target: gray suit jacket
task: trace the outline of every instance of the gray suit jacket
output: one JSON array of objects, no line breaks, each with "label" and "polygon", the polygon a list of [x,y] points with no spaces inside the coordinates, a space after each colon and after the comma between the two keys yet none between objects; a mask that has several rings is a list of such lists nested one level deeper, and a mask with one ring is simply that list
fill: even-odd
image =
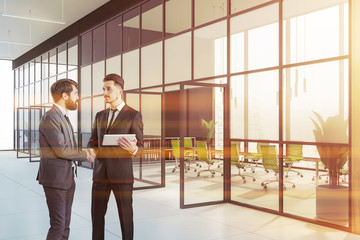
[{"label": "gray suit jacket", "polygon": [[78,149],[75,142],[73,147],[71,141],[74,136],[64,116],[59,108],[54,105],[53,107],[42,116],[39,127],[39,137],[41,157],[37,179],[39,183],[47,187],[51,187],[66,190],[70,188],[73,180],[73,173],[72,167],[73,161],[86,161],[86,152],[79,150]]}]

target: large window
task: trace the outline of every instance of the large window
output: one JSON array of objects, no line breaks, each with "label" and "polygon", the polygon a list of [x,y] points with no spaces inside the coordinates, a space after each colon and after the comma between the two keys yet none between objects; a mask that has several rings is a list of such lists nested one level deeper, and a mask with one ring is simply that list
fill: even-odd
[{"label": "large window", "polygon": [[[164,58],[165,66],[165,83],[170,83],[188,80],[192,79],[191,78],[191,33],[186,33],[169,39],[165,40],[165,60]],[[178,67],[181,66],[181,68]]]},{"label": "large window", "polygon": [[226,30],[226,21],[222,21],[200,29],[194,32],[194,78],[212,77],[213,76],[226,74],[227,59],[227,55]]},{"label": "large window", "polygon": [[[0,92],[1,99],[0,103],[1,107],[0,108],[4,117],[0,125],[0,131],[2,136],[0,139],[0,150],[8,150],[14,148],[13,144],[14,130],[13,132],[14,127],[13,120],[13,109],[14,101],[12,101],[14,98],[14,92],[10,90],[13,89],[14,85],[12,80],[13,78],[12,65],[11,61],[0,60],[0,71],[2,74],[2,86]],[[15,97],[19,96],[15,93]]]},{"label": "large window", "polygon": [[[38,123],[43,112],[47,110],[52,106],[53,100],[51,96],[50,89],[51,85],[58,80],[64,78],[69,78],[78,82],[78,38],[74,38],[37,57],[24,65],[19,67],[13,71],[15,78],[15,104],[14,108],[15,116],[14,122],[15,126],[15,145],[17,148],[19,157],[29,157],[29,153],[34,158],[39,158],[38,149],[32,149],[38,146]],[[74,127],[75,135],[77,135],[77,112],[70,113],[70,120]]]},{"label": "large window", "polygon": [[162,55],[162,44],[160,43],[154,43],[156,44],[149,45],[141,49],[141,87],[147,87],[151,86],[162,85],[163,81],[162,80],[162,68],[163,64]]},{"label": "large window", "polygon": [[167,35],[170,35],[178,33],[188,29],[191,27],[191,0],[170,0],[165,2],[166,11],[165,15],[166,17],[166,25],[165,23],[166,30],[165,30]]}]

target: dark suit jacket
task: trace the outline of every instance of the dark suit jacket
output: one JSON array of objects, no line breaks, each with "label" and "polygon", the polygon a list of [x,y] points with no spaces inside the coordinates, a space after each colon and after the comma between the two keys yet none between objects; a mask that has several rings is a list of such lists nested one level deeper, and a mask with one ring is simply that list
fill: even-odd
[{"label": "dark suit jacket", "polygon": [[86,152],[77,149],[76,142],[74,142],[75,146],[72,146],[71,142],[71,138],[73,138],[73,134],[64,116],[59,108],[55,105],[42,116],[39,127],[39,139],[41,156],[37,179],[39,183],[47,187],[51,187],[65,190],[70,189],[73,179],[72,165],[73,161],[86,161]]},{"label": "dark suit jacket", "polygon": [[102,144],[104,135],[106,131],[110,108],[106,109],[97,113],[93,125],[91,135],[87,147],[97,149],[97,156],[94,163],[93,176],[93,181],[116,183],[134,183],[132,162],[133,158],[141,156],[143,145],[143,125],[141,113],[126,105],[125,105],[113,122],[109,131],[108,134],[136,134],[138,150],[136,156],[132,156],[129,152],[117,146],[103,146]]}]

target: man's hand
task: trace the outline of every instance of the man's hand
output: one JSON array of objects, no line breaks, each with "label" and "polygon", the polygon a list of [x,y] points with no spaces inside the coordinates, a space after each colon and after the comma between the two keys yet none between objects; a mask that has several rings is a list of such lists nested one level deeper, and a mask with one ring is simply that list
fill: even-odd
[{"label": "man's hand", "polygon": [[135,154],[136,153],[138,149],[137,144],[137,140],[135,137],[133,141],[131,141],[127,138],[126,137],[122,137],[118,139],[117,144],[122,148],[126,150],[131,154]]},{"label": "man's hand", "polygon": [[92,163],[93,163],[96,156],[96,153],[94,149],[90,148],[89,148],[85,150],[87,155],[87,162]]}]

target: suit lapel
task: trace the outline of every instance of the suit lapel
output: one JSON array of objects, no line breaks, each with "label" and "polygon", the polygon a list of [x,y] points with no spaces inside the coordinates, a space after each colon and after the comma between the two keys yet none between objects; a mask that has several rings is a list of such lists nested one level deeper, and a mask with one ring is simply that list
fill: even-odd
[{"label": "suit lapel", "polygon": [[109,131],[110,131],[114,128],[117,128],[118,125],[122,123],[120,122],[127,117],[127,116],[126,112],[127,114],[128,107],[126,104],[121,110],[118,115],[113,122],[113,124],[111,126]]},{"label": "suit lapel", "polygon": [[63,114],[59,108],[55,105],[53,105],[53,110],[58,114],[61,121],[62,121],[63,125],[67,126],[66,129],[68,136],[69,141],[70,139],[70,144],[72,147],[76,147],[76,142],[71,128],[72,128],[67,122],[64,115]]},{"label": "suit lapel", "polygon": [[110,108],[107,108],[109,109],[105,109],[107,110],[103,112],[105,113],[101,115],[99,121],[100,126],[100,130],[101,142],[103,141],[103,137],[105,134],[107,126],[108,119]]}]

